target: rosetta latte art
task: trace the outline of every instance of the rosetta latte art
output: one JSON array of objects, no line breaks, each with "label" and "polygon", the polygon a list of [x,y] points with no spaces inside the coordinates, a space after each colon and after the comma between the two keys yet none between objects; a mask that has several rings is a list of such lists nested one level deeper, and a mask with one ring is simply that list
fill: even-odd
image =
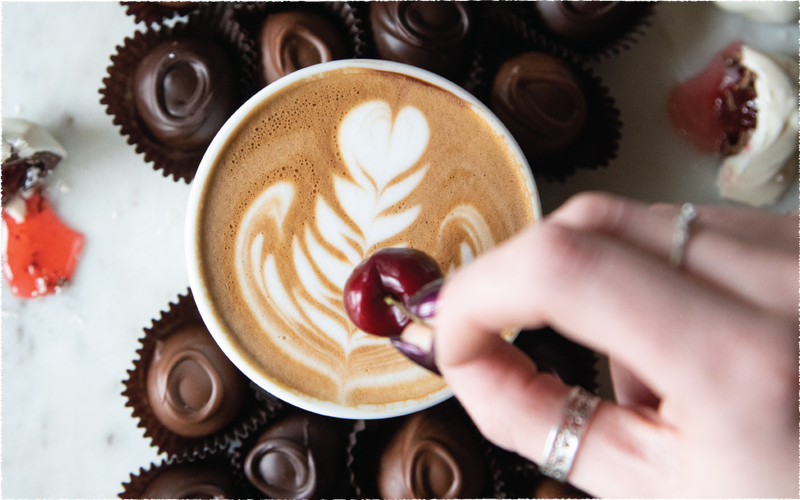
[{"label": "rosetta latte art", "polygon": [[[387,343],[386,339],[368,335],[355,328],[342,309],[342,289],[354,267],[388,240],[399,236],[417,221],[423,209],[421,205],[406,206],[402,203],[425,179],[431,165],[420,161],[428,145],[431,131],[424,115],[416,107],[405,106],[395,114],[385,101],[369,101],[351,110],[339,125],[337,138],[340,155],[348,176],[333,176],[335,200],[327,200],[321,195],[316,198],[313,213],[303,230],[285,230],[284,221],[299,197],[292,182],[284,181],[269,185],[250,206],[241,222],[235,244],[237,280],[247,304],[265,333],[279,338],[296,333],[295,342],[274,341],[288,356],[305,365],[313,367],[337,383],[342,401],[354,386],[380,386],[384,377],[419,377],[419,369],[409,364],[405,371],[347,377],[352,370],[345,369],[351,354],[362,347]],[[440,234],[450,226],[458,225],[465,241],[461,242],[461,264],[495,245],[491,230],[477,209],[466,203],[453,207],[441,223]],[[292,262],[280,262],[280,255],[292,255]],[[274,232],[263,231],[266,219]],[[287,245],[291,245],[291,253],[285,251]],[[287,271],[295,275],[287,280]]]}]

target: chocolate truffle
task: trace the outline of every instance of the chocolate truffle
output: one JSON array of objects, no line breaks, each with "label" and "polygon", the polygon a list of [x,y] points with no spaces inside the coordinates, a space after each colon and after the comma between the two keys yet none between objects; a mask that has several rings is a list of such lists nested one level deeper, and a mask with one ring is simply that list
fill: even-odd
[{"label": "chocolate truffle", "polygon": [[630,19],[631,13],[636,7],[637,2],[579,1],[544,1],[533,3],[542,21],[551,33],[567,41],[584,44],[607,39],[614,36],[624,29],[624,24]]},{"label": "chocolate truffle", "polygon": [[411,415],[393,437],[381,455],[379,475],[377,479],[381,498],[473,498],[481,496],[485,480],[485,469],[479,446],[472,437],[471,430],[447,408],[441,406]]},{"label": "chocolate truffle", "polygon": [[247,454],[244,465],[244,472],[250,483],[271,498],[315,498],[336,496],[335,485],[344,474],[345,456],[340,432],[333,420],[317,415],[304,413],[289,416],[278,422],[263,433]]},{"label": "chocolate truffle", "polygon": [[260,46],[263,77],[266,83],[271,83],[282,77],[299,69],[321,63],[346,58],[347,52],[343,37],[331,23],[321,15],[308,11],[288,11],[269,15],[263,22],[260,34]]},{"label": "chocolate truffle", "polygon": [[143,126],[157,142],[180,150],[191,151],[207,146],[219,129],[236,109],[236,93],[235,70],[225,51],[215,43],[197,39],[184,39],[164,42],[155,46],[138,64],[134,77],[134,99],[137,112]]},{"label": "chocolate truffle", "polygon": [[234,479],[230,469],[217,464],[191,463],[185,463],[165,466],[160,469],[156,476],[151,479],[142,493],[141,498],[169,499],[178,498],[186,499],[201,498],[238,498],[234,483]]},{"label": "chocolate truffle", "polygon": [[469,6],[460,2],[372,2],[370,6],[370,17],[373,34],[378,53],[384,59],[410,64],[436,73],[450,78],[466,65],[471,56],[468,46],[472,24],[472,15]]},{"label": "chocolate truffle", "polygon": [[526,52],[504,63],[494,78],[491,97],[491,109],[510,131],[528,157],[552,152],[564,148],[579,136],[586,121],[587,105],[583,91],[574,73],[564,62],[550,55],[534,52]]},{"label": "chocolate truffle", "polygon": [[221,351],[202,323],[192,323],[179,329],[165,338],[157,341],[147,374],[147,398],[152,411],[161,423],[174,433],[188,437],[197,437],[211,434],[221,429],[235,417],[241,408],[246,396],[247,380]]}]

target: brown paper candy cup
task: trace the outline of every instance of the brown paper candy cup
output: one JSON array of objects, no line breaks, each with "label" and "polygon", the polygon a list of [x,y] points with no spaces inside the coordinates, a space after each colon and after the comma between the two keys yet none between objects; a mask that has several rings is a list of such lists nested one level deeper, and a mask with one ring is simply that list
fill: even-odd
[{"label": "brown paper candy cup", "polygon": [[548,25],[547,18],[538,10],[542,7],[554,9],[561,3],[569,6],[569,2],[547,2],[548,5],[538,5],[534,2],[526,2],[525,7],[524,22],[532,32],[550,40],[572,54],[584,60],[600,61],[619,54],[635,45],[644,35],[651,24],[656,2],[634,1],[624,2],[606,2],[618,4],[618,8],[623,9],[613,27],[603,32],[581,40],[571,39],[555,32]]},{"label": "brown paper candy cup", "polygon": [[133,16],[135,23],[143,22],[148,26],[152,24],[156,24],[168,19],[178,16],[186,15],[194,11],[199,8],[201,2],[161,2],[139,1],[124,1],[119,3],[126,7],[126,14]]},{"label": "brown paper candy cup", "polygon": [[[151,328],[144,328],[145,335],[140,341],[142,346],[137,352],[139,358],[134,360],[134,369],[128,371],[129,378],[123,382],[126,388],[122,394],[127,398],[126,406],[133,408],[133,417],[139,419],[138,426],[145,429],[145,437],[149,437],[159,451],[178,461],[191,460],[220,452],[230,447],[233,442],[245,438],[273,415],[277,409],[274,403],[257,398],[246,377],[230,364],[228,369],[234,370],[233,375],[223,376],[224,382],[218,383],[210,399],[217,391],[221,391],[222,412],[236,401],[240,402],[238,412],[213,421],[210,425],[212,430],[205,431],[205,427],[200,428],[203,435],[197,435],[197,427],[189,427],[190,433],[174,431],[175,427],[162,421],[164,417],[157,416],[148,394],[148,373],[160,342],[168,340],[170,336],[182,331],[185,326],[202,325],[202,320],[196,307],[191,292],[178,297],[177,303],[170,303],[168,311],[162,312],[160,319],[154,320]],[[189,350],[178,351],[181,361],[186,357],[185,353],[196,349],[194,344]],[[180,360],[174,364],[168,373],[170,378],[178,368]],[[219,364],[213,368],[219,373],[222,369]],[[240,395],[228,400],[232,393]],[[207,357],[200,360],[201,364],[206,362]],[[216,351],[226,361],[220,350]],[[211,348],[219,349],[214,344]]]},{"label": "brown paper candy cup", "polygon": [[[262,498],[268,495],[249,479],[245,470],[249,465],[256,473],[261,473],[257,459],[253,458],[254,462],[248,464],[248,457],[252,452],[256,458],[259,453],[274,453],[279,457],[302,457],[302,461],[308,460],[309,452],[315,461],[316,470],[312,475],[317,482],[311,496],[327,498],[353,498],[354,494],[347,472],[347,448],[354,421],[336,418],[310,413],[288,404],[284,403],[280,411],[261,425],[232,450],[231,459],[238,486],[247,498]],[[259,441],[265,433],[274,432],[275,426],[283,426],[287,419],[307,419],[308,427],[302,426],[302,432],[279,432],[272,436],[266,444]],[[284,491],[284,497],[305,497],[309,491]],[[277,459],[273,463],[294,463],[291,459],[284,461]],[[288,482],[303,490],[309,490],[290,481]],[[290,442],[293,436],[298,446],[293,446]],[[326,454],[322,459],[314,453]],[[322,437],[326,444],[319,444]],[[303,448],[304,444],[310,448]]]},{"label": "brown paper candy cup", "polygon": [[138,474],[130,473],[130,480],[126,483],[122,483],[123,491],[117,495],[120,499],[159,498],[239,498],[241,493],[237,488],[231,464],[226,457],[214,456],[204,459],[200,459],[193,462],[179,463],[173,460],[166,460],[157,465],[151,464],[148,469],[140,468]]},{"label": "brown paper candy cup", "polygon": [[121,127],[120,132],[135,149],[137,153],[144,154],[145,162],[153,162],[153,168],[161,171],[165,177],[172,175],[175,181],[182,179],[187,183],[192,180],[208,144],[188,150],[183,150],[164,144],[156,139],[144,123],[136,107],[134,95],[134,79],[136,68],[151,50],[163,42],[175,40],[194,39],[208,41],[222,48],[235,69],[236,107],[245,102],[255,92],[256,55],[251,42],[245,36],[238,24],[232,19],[227,3],[206,3],[190,15],[187,22],[178,23],[173,27],[156,24],[144,32],[135,32],[132,38],[126,38],[123,45],[117,47],[117,53],[111,56],[112,65],[108,67],[108,76],[103,80],[104,86],[99,91],[103,96],[99,102],[105,105],[107,114],[112,115],[114,124]]},{"label": "brown paper candy cup", "polygon": [[467,480],[473,483],[466,488],[479,488],[479,493],[466,491],[466,495],[481,498],[504,498],[505,490],[497,485],[495,479],[499,471],[495,467],[489,456],[492,445],[483,437],[456,400],[451,399],[418,413],[390,419],[357,421],[350,437],[348,465],[352,484],[358,498],[380,498],[379,476],[382,456],[391,444],[392,440],[409,420],[426,412],[436,412],[449,423],[448,429],[454,430],[457,434],[449,436],[438,435],[420,439],[418,450],[426,449],[428,443],[423,441],[430,439],[437,447],[439,442],[454,440],[460,443],[460,453],[470,453],[469,457],[460,456],[461,466],[468,461],[482,464],[479,473],[472,472]]},{"label": "brown paper candy cup", "polygon": [[[527,52],[542,53],[556,58],[564,63],[571,71],[579,85],[586,101],[586,119],[582,130],[568,145],[547,153],[538,153],[528,146],[524,137],[515,137],[527,158],[536,179],[563,181],[579,169],[594,169],[607,166],[616,157],[621,136],[622,122],[615,101],[599,76],[595,75],[583,60],[557,44],[529,30],[520,17],[507,10],[497,10],[482,26],[480,36],[479,55],[473,63],[472,79],[466,87],[491,108],[493,82],[503,63]],[[506,26],[502,36],[489,37],[487,31],[501,25]],[[502,21],[494,18],[502,16]]]},{"label": "brown paper candy cup", "polygon": [[364,58],[369,52],[362,14],[363,8],[358,8],[350,2],[257,2],[236,4],[233,8],[233,17],[240,25],[250,40],[257,55],[257,84],[259,88],[264,87],[267,83],[263,68],[260,39],[262,35],[262,26],[264,22],[270,15],[285,12],[306,12],[320,16],[329,22],[335,28],[346,48],[345,58]]}]

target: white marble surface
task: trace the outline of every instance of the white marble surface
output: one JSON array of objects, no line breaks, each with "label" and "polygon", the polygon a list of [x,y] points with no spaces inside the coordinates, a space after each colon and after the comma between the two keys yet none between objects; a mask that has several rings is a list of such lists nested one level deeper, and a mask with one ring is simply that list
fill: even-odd
[{"label": "white marble surface", "polygon": [[[100,102],[99,90],[114,48],[137,28],[118,3],[2,3],[2,117],[21,117],[44,125],[70,152],[48,181],[54,206],[65,221],[86,235],[86,245],[72,285],[59,295],[30,300],[15,299],[2,279],[2,498],[107,498],[116,496],[130,473],[159,459],[120,395],[143,330],[188,285],[183,252],[183,225],[189,186],[153,171],[123,138]],[[652,28],[634,49],[596,67],[618,101],[625,125],[618,159],[607,169],[580,173],[563,184],[539,185],[546,212],[576,191],[601,188],[647,201],[720,203],[713,186],[717,161],[694,153],[668,126],[664,100],[673,83],[701,69],[712,54],[738,37],[760,48],[798,55],[798,27],[762,25],[703,3],[661,3]],[[796,183],[775,209],[785,211],[798,207]]]}]

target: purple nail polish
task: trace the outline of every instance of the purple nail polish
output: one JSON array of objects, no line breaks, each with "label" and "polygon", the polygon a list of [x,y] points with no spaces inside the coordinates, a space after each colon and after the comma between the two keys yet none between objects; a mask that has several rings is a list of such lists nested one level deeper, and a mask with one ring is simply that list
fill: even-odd
[{"label": "purple nail polish", "polygon": [[435,346],[432,345],[430,351],[427,351],[416,345],[403,340],[402,336],[395,336],[390,338],[391,343],[404,355],[412,361],[432,372],[440,376],[442,376],[435,363],[435,353],[434,355]]}]

